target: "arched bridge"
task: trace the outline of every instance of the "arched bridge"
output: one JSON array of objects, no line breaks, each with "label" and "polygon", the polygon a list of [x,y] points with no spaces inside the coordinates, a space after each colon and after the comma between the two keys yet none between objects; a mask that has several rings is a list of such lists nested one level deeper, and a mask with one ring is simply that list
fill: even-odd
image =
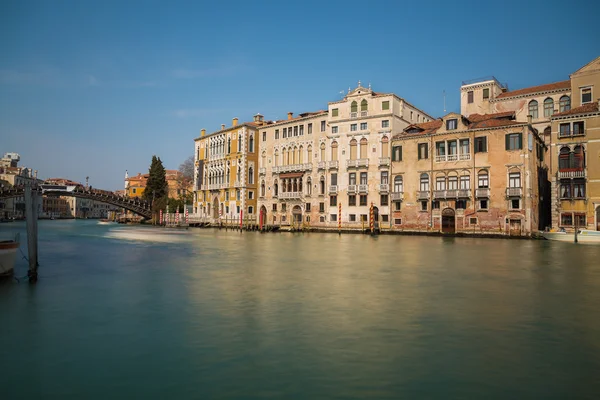
[{"label": "arched bridge", "polygon": [[[136,198],[125,197],[114,194],[113,192],[95,189],[88,189],[78,186],[40,185],[32,187],[32,191],[38,195],[59,196],[67,196],[83,198],[97,201],[113,205],[128,210],[145,218],[152,219],[151,205],[149,202]],[[21,197],[25,195],[25,186],[19,185],[13,187],[0,189],[0,199],[17,197]]]}]

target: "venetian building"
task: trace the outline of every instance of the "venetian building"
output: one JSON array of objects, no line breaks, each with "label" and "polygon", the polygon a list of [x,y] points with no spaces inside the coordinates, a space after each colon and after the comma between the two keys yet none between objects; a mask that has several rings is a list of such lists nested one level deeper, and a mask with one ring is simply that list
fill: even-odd
[{"label": "venetian building", "polygon": [[219,130],[207,135],[206,130],[202,128],[200,137],[195,140],[194,213],[215,222],[226,220],[238,220],[242,218],[255,218],[257,206],[258,158],[258,128],[265,124],[262,115],[257,114],[252,122],[238,123],[238,118],[233,118],[231,127],[227,127],[223,124]]}]

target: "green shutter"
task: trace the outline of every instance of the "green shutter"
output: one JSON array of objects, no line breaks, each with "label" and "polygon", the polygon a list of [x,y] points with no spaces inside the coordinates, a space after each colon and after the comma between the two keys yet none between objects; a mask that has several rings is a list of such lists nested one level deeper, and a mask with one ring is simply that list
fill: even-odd
[{"label": "green shutter", "polygon": [[483,137],[482,140],[482,152],[487,152],[487,137]]},{"label": "green shutter", "polygon": [[399,146],[399,161],[402,161],[402,146]]},{"label": "green shutter", "polygon": [[419,145],[417,146],[418,150],[418,160],[422,159],[421,158],[421,149],[420,151],[421,145]]},{"label": "green shutter", "polygon": [[510,150],[510,134],[506,134],[508,135],[505,135],[505,148],[506,150]]},{"label": "green shutter", "polygon": [[425,148],[425,159],[428,159],[428,146],[426,143]]},{"label": "green shutter", "polygon": [[519,133],[518,136],[518,149],[522,149],[523,148],[522,137],[522,133]]}]

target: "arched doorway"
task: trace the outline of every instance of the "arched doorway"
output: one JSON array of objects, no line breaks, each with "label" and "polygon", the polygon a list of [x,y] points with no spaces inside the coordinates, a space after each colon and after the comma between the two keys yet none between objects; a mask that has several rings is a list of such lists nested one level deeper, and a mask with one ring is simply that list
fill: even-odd
[{"label": "arched doorway", "polygon": [[373,209],[374,230],[379,230],[379,212],[378,207],[374,206]]},{"label": "arched doorway", "polygon": [[213,200],[213,217],[214,219],[218,219],[219,217],[219,202],[217,197],[216,196]]},{"label": "arched doorway", "polygon": [[293,222],[295,224],[301,224],[302,222],[302,210],[300,206],[296,205],[295,205],[292,210]]},{"label": "arched doorway", "polygon": [[265,206],[263,205],[260,210],[259,221],[259,225],[262,227],[266,224],[267,220],[267,210]]},{"label": "arched doorway", "polygon": [[452,208],[447,208],[442,211],[442,232],[445,233],[455,233],[455,212]]}]

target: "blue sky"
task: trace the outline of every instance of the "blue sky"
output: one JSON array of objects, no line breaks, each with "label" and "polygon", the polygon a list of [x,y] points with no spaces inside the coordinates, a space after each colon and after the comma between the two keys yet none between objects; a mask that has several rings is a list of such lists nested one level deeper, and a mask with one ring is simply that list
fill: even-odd
[{"label": "blue sky", "polygon": [[436,117],[443,115],[443,89],[447,95],[447,111],[459,111],[460,81],[493,74],[512,89],[568,79],[568,74],[600,55],[600,41],[596,23],[600,10],[599,2],[577,0],[565,3],[548,1],[490,2],[313,1],[291,2],[278,1],[166,2],[136,1],[3,1],[0,5],[0,152],[20,152],[23,165],[39,170],[40,177],[63,177],[83,182],[88,175],[94,188],[121,189],[126,168],[131,174],[147,172],[153,153],[161,157],[166,168],[174,169],[193,152],[193,140],[202,128],[213,132],[223,123],[230,125],[234,116],[245,122],[259,111],[268,119],[283,119],[288,111],[297,113],[325,108],[328,101],[339,100],[341,91],[356,86],[358,79],[377,91],[393,92]]}]

